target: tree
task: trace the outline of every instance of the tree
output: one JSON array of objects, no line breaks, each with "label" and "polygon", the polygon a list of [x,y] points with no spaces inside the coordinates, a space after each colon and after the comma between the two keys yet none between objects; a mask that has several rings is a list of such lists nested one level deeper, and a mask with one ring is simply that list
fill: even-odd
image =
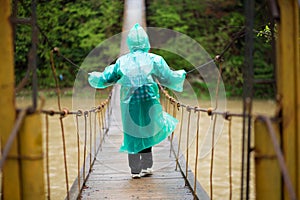
[{"label": "tree", "polygon": [[[72,1],[68,0],[54,0],[50,1],[39,1],[37,7],[38,23],[41,33],[39,38],[38,55],[38,66],[39,88],[45,88],[54,87],[54,83],[49,62],[49,53],[52,48],[58,47],[63,55],[69,58],[75,63],[79,65],[91,50],[101,42],[107,38],[113,35],[121,32],[123,8],[123,1],[115,0],[104,0],[100,1],[92,0],[76,0]],[[29,27],[25,25],[19,25],[16,32],[15,49],[15,63],[16,79],[17,83],[24,77],[27,66],[27,55],[30,48],[31,38],[30,39],[31,31]],[[57,72],[60,77],[60,85],[63,87],[70,87],[73,83],[78,69],[65,62],[57,62]],[[19,7],[18,17],[26,17],[30,16],[30,0],[25,0]]]}]

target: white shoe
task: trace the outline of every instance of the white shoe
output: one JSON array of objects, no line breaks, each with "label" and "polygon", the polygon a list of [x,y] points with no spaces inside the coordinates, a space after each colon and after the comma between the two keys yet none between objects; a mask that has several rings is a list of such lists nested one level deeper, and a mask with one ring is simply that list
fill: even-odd
[{"label": "white shoe", "polygon": [[152,168],[148,168],[146,169],[142,169],[141,174],[142,177],[152,175],[153,173],[153,169]]},{"label": "white shoe", "polygon": [[131,174],[131,176],[133,179],[137,179],[141,178],[141,174]]}]

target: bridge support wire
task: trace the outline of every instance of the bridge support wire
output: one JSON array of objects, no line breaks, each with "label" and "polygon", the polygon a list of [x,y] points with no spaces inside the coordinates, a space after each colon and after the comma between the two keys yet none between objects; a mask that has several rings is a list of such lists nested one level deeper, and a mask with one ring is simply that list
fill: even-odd
[{"label": "bridge support wire", "polygon": [[198,155],[199,147],[200,127],[200,120],[201,114],[202,113],[198,112],[197,117],[197,122],[196,139],[196,148],[195,163],[195,167],[194,171],[195,175],[194,182],[194,187],[193,191],[194,195],[194,200],[196,199],[197,193],[197,183],[198,167]]},{"label": "bridge support wire", "polygon": [[82,112],[81,110],[80,114],[76,114],[76,127],[77,143],[77,173],[78,191],[80,191],[81,187],[81,169],[80,171],[81,167],[81,158],[80,160],[81,156],[80,145],[80,141],[79,124],[79,117],[82,116]]},{"label": "bridge support wire", "polygon": [[50,196],[51,192],[50,187],[50,172],[49,165],[50,167],[49,162],[49,116],[47,113],[45,116],[45,124],[46,128],[45,132],[46,146],[46,153],[45,151],[46,157],[46,174],[47,190],[47,199],[50,200]]},{"label": "bridge support wire", "polygon": [[[48,195],[48,199],[51,199],[50,188],[51,188],[50,181],[49,172],[50,174],[49,165],[49,121],[48,116],[59,115],[59,119],[61,131],[61,138],[63,145],[63,153],[64,165],[65,177],[66,199],[73,199],[70,195],[68,166],[67,157],[67,148],[66,143],[64,126],[63,119],[69,115],[76,115],[76,126],[77,148],[77,177],[76,186],[73,185],[71,189],[73,191],[75,186],[77,191],[77,197],[80,193],[80,192],[84,186],[88,176],[94,163],[95,159],[94,155],[101,149],[101,145],[104,140],[105,135],[107,131],[107,126],[105,118],[111,115],[105,113],[110,111],[106,109],[109,105],[109,102],[111,98],[111,94],[109,94],[108,98],[102,102],[98,106],[85,111],[80,110],[76,111],[70,111],[66,108],[62,109],[61,105],[60,88],[58,82],[54,61],[54,53],[57,53],[57,50],[51,50],[50,55],[51,67],[56,86],[56,91],[57,99],[58,111],[48,110],[41,110],[42,113],[46,114],[46,156],[47,184],[48,186],[47,191]],[[80,144],[79,119],[82,115],[84,118],[84,132],[83,163],[82,170],[80,170],[81,158]],[[97,134],[96,125],[98,121],[99,128],[99,147],[96,147]],[[91,119],[94,117],[94,120]],[[89,154],[87,155],[88,150]]]},{"label": "bridge support wire", "polygon": [[210,194],[211,200],[213,200],[213,174],[214,164],[215,148],[214,143],[215,145],[215,129],[216,125],[217,115],[216,115],[212,117],[213,121],[212,139],[211,145],[212,144],[211,154],[210,171]]},{"label": "bridge support wire", "polygon": [[[215,131],[216,131],[217,118],[221,116],[228,121],[228,170],[229,176],[228,181],[229,199],[233,199],[232,187],[232,137],[231,133],[232,125],[232,117],[244,117],[244,113],[232,113],[228,111],[218,111],[217,108],[218,103],[215,104],[215,108],[203,108],[195,106],[186,105],[178,101],[170,95],[168,93],[163,87],[159,85],[163,97],[162,100],[165,101],[163,104],[167,112],[172,113],[171,107],[175,108],[181,113],[179,116],[180,125],[177,138],[178,142],[177,149],[175,149],[176,166],[175,170],[179,168],[185,170],[183,174],[186,180],[186,185],[192,188],[196,198],[199,198],[199,196],[197,197],[197,184],[199,184],[198,179],[199,175],[198,174],[199,150],[199,146],[198,146],[201,133],[200,132],[200,128],[201,112],[206,113],[212,122],[212,133],[211,143],[214,144],[216,141]],[[189,152],[193,145],[189,142],[191,121],[192,117],[191,118],[192,111],[198,114],[197,120],[195,152],[196,155],[194,169],[194,174],[193,181],[189,180],[190,173],[188,169],[191,168],[189,160]],[[212,145],[211,153],[210,155],[209,184],[208,189],[209,187],[210,198],[213,199],[215,195],[214,194],[214,187],[213,183],[214,171],[215,147],[216,146]],[[179,160],[182,145],[183,137],[186,139],[185,148],[187,148],[185,154],[185,166],[183,167]],[[184,135],[184,126],[186,130]],[[169,106],[169,104],[177,106]],[[187,115],[183,114],[187,112]]]},{"label": "bridge support wire", "polygon": [[[103,143],[106,132],[105,131],[107,128],[104,122],[104,116],[103,112],[105,112],[109,102],[111,95],[98,106],[89,110],[85,111],[80,110],[76,111],[70,111],[64,108],[63,111],[41,110],[42,113],[45,114],[46,128],[45,135],[46,133],[46,168],[47,194],[48,192],[47,199],[51,199],[51,184],[50,179],[49,154],[49,137],[50,133],[49,120],[49,116],[59,115],[59,121],[61,125],[62,138],[63,146],[63,152],[64,166],[66,185],[65,184],[66,192],[66,199],[74,199],[73,197],[74,195],[78,196],[83,188],[88,176],[91,169],[96,158],[92,154],[98,152],[101,148],[101,144]],[[70,115],[76,115],[76,132],[77,154],[77,179],[70,190],[69,185],[68,177],[69,177],[67,161],[67,148],[66,143],[63,142],[65,139],[64,124],[63,119]],[[84,116],[84,130],[83,161],[83,165],[81,165],[80,135],[79,120],[80,116]],[[97,132],[96,127],[97,121],[99,124],[99,131],[98,129],[99,136],[97,136]],[[95,147],[97,138],[100,142],[99,147]],[[94,120],[90,119],[94,116]],[[74,194],[74,190],[78,191]],[[89,155],[87,153],[89,148]]]},{"label": "bridge support wire", "polygon": [[[187,108],[188,116],[188,122],[186,136],[187,134],[186,145],[186,164],[185,168],[186,166],[185,170],[186,168],[185,174],[186,178],[188,176],[188,172],[189,160],[189,145],[190,129],[191,114],[191,110],[188,106]],[[188,182],[186,182],[186,185],[188,185]]]},{"label": "bridge support wire", "polygon": [[229,200],[233,199],[232,198],[232,132],[231,134],[232,128],[232,118],[230,117],[225,118],[227,119],[229,123],[228,126],[228,147],[229,163]]}]

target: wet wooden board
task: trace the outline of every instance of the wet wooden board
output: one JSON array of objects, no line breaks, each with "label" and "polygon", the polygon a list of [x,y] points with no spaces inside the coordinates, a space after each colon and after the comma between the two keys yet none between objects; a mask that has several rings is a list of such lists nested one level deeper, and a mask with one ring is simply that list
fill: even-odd
[{"label": "wet wooden board", "polygon": [[111,133],[111,137],[109,133],[101,150],[97,156],[97,159],[90,174],[85,188],[82,193],[81,198],[84,199],[125,199],[193,199],[193,195],[189,187],[185,185],[185,181],[180,172],[175,170],[175,160],[174,156],[170,156],[169,148],[170,146],[169,141],[167,140],[158,145],[153,148],[153,157],[154,163],[153,167],[154,171],[154,175],[147,177],[143,177],[140,179],[132,179],[130,175],[130,170],[128,166],[127,154],[118,152],[118,150],[122,140],[122,136],[120,132],[118,137],[116,137],[117,133],[112,128]]}]

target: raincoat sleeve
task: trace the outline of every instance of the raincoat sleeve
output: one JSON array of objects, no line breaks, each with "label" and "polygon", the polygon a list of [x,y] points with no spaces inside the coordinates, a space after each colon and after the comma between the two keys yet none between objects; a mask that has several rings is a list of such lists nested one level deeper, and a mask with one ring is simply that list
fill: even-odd
[{"label": "raincoat sleeve", "polygon": [[110,86],[114,84],[119,80],[120,76],[118,68],[118,64],[117,63],[104,68],[106,69],[102,72],[93,72],[89,73],[88,81],[91,86],[91,87],[99,89],[105,88]]},{"label": "raincoat sleeve", "polygon": [[169,88],[176,91],[181,92],[183,91],[183,84],[186,76],[186,72],[183,70],[179,70],[175,71],[171,70],[165,60],[160,56],[156,56],[154,59],[154,76],[160,83],[160,84]]}]

